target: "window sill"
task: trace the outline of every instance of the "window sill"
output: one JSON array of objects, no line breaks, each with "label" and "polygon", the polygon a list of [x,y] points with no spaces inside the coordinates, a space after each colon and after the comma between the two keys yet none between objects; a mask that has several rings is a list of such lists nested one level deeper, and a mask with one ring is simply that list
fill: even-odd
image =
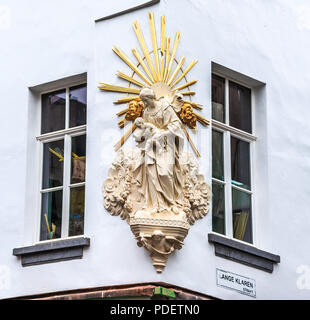
[{"label": "window sill", "polygon": [[90,247],[90,238],[80,237],[81,238],[76,238],[54,241],[42,243],[31,246],[13,249],[13,255],[21,258],[21,262],[23,267],[57,262],[75,259],[81,259],[83,256],[83,247]]},{"label": "window sill", "polygon": [[214,244],[215,250],[215,255],[224,258],[250,266],[264,271],[272,273],[273,269],[275,263],[280,263],[280,256],[258,249],[250,245],[212,233],[208,233],[208,241]]}]

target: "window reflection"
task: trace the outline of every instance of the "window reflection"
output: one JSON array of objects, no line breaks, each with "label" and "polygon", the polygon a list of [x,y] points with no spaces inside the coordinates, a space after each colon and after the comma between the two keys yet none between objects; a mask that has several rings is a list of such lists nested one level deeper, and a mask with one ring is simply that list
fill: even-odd
[{"label": "window reflection", "polygon": [[225,79],[213,74],[212,77],[212,119],[225,123]]},{"label": "window reflection", "polygon": [[251,90],[243,86],[230,81],[229,84],[229,124],[234,127],[252,134],[251,111]]},{"label": "window reflection", "polygon": [[70,195],[70,211],[69,232],[69,236],[72,236],[83,235],[84,231],[84,213],[85,191],[85,187],[79,187],[75,188],[71,188]]},{"label": "window reflection", "polygon": [[251,205],[251,194],[232,188],[232,193],[233,217],[233,232],[234,238],[241,240],[246,242],[253,243],[252,234],[252,228]]},{"label": "window reflection", "polygon": [[221,234],[225,234],[225,200],[224,189],[224,185],[219,183],[213,182],[212,185],[212,229],[213,231]]},{"label": "window reflection", "polygon": [[71,172],[71,182],[72,184],[76,183],[80,183],[85,181],[86,163],[86,135],[82,135],[80,136],[72,137],[72,151]]},{"label": "window reflection", "polygon": [[223,133],[213,130],[212,133],[212,172],[213,178],[219,179],[220,180],[224,180],[224,171],[223,150]]},{"label": "window reflection", "polygon": [[55,141],[44,144],[43,167],[43,183],[42,188],[47,189],[62,186],[63,184],[63,175],[64,153],[64,140],[58,140],[60,141]]},{"label": "window reflection", "polygon": [[243,188],[250,189],[251,185],[250,176],[250,147],[249,143],[233,137],[231,137],[231,174],[232,184]]},{"label": "window reflection", "polygon": [[59,91],[50,93],[42,95],[42,103],[41,126],[41,134],[47,133],[60,130],[65,129],[65,112],[66,94],[66,90]]},{"label": "window reflection", "polygon": [[41,218],[41,226],[40,241],[49,240],[54,239],[61,238],[62,209],[62,195],[63,193],[61,189],[60,191],[56,191],[42,194]]},{"label": "window reflection", "polygon": [[83,125],[87,124],[86,123],[86,111],[87,97],[87,93],[86,84],[83,85],[70,88],[70,117],[69,124],[70,128],[73,127]]}]

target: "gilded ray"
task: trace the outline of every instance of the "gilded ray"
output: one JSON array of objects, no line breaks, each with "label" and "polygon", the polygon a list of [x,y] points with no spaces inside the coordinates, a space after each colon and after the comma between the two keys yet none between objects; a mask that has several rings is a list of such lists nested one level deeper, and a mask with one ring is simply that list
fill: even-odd
[{"label": "gilded ray", "polygon": [[206,126],[210,125],[210,124],[209,120],[205,119],[206,120],[203,120],[197,117],[197,119],[202,125]]},{"label": "gilded ray", "polygon": [[203,110],[202,106],[201,108],[202,105],[188,100],[183,100],[184,103],[188,103],[188,104],[192,105],[192,107],[197,109],[199,110]]},{"label": "gilded ray", "polygon": [[198,151],[190,137],[189,133],[187,132],[186,128],[182,123],[182,128],[185,134],[187,139],[189,142],[194,152],[199,159],[201,157],[199,151]]},{"label": "gilded ray", "polygon": [[166,40],[166,46],[165,53],[166,51],[165,64],[165,69],[163,79],[162,81],[164,81],[164,78],[165,80],[167,74],[169,61],[170,51],[170,42],[171,40],[169,36]]},{"label": "gilded ray", "polygon": [[121,116],[125,114],[129,111],[129,108],[125,109],[116,114],[117,116]]},{"label": "gilded ray", "polygon": [[137,86],[144,87],[146,86],[142,83],[123,73],[119,71],[118,71],[116,75],[121,78],[128,81],[129,82],[130,82],[137,85]]},{"label": "gilded ray", "polygon": [[205,125],[209,125],[210,123],[211,122],[202,116],[194,112],[193,113],[197,118],[197,119],[201,124]]},{"label": "gilded ray", "polygon": [[196,109],[201,111],[202,109],[203,111],[203,108],[199,106],[195,105],[192,104],[192,107]]},{"label": "gilded ray", "polygon": [[184,91],[186,92],[182,92],[180,93],[184,96],[189,95],[194,95],[197,93],[194,91]]},{"label": "gilded ray", "polygon": [[125,120],[127,119],[123,118],[119,120],[118,123],[119,125],[125,122]]},{"label": "gilded ray", "polygon": [[180,122],[180,124],[185,134],[187,139],[196,155],[199,159],[200,155],[192,140],[191,140],[190,136],[187,131],[185,126],[182,122],[182,121],[179,116],[177,112],[173,109],[178,117]]},{"label": "gilded ray", "polygon": [[136,34],[138,40],[144,55],[146,59],[148,65],[151,71],[153,77],[156,82],[157,80],[157,78],[156,73],[154,69],[153,64],[151,60],[150,55],[143,37],[138,21],[135,21],[133,24],[134,30]]},{"label": "gilded ray", "polygon": [[158,53],[157,37],[156,33],[154,17],[154,13],[153,12],[149,12],[148,14],[150,27],[152,42],[153,48],[153,52],[155,64],[157,79],[160,80],[160,71]]},{"label": "gilded ray", "polygon": [[150,81],[144,73],[139,69],[135,65],[118,47],[115,46],[112,49],[129,67],[140,76],[140,78],[144,80],[147,84],[151,85],[151,83]]},{"label": "gilded ray", "polygon": [[172,84],[171,88],[172,88],[184,77],[185,77],[186,74],[197,64],[198,60],[197,61],[196,59],[192,61],[190,65],[186,68],[180,77]]},{"label": "gilded ray", "polygon": [[163,81],[164,71],[164,65],[165,57],[164,54],[161,58],[161,64],[160,62],[161,67],[160,74],[160,81]]},{"label": "gilded ray", "polygon": [[118,121],[118,124],[120,128],[124,128],[124,127],[126,123],[127,122],[125,118],[122,118],[122,119]]},{"label": "gilded ray", "polygon": [[135,124],[133,124],[126,132],[122,137],[118,143],[114,146],[114,150],[117,151],[121,148],[126,141],[135,130],[137,128]]},{"label": "gilded ray", "polygon": [[145,64],[142,57],[141,56],[136,48],[133,48],[132,51],[136,58],[140,64],[151,80],[152,84],[153,83],[155,82],[152,75],[151,74],[149,70]]},{"label": "gilded ray", "polygon": [[108,84],[102,83],[100,83],[99,89],[107,91],[119,92],[128,93],[134,93],[139,94],[141,90],[139,89],[127,87],[122,87]]},{"label": "gilded ray", "polygon": [[163,16],[161,18],[161,49],[160,47],[162,56],[164,56],[165,52],[165,42],[166,38],[165,40],[166,24],[166,18],[167,17]]},{"label": "gilded ray", "polygon": [[130,102],[132,100],[140,100],[140,99],[139,95],[134,95],[136,96],[130,96],[122,98],[112,103],[117,104],[122,104]]},{"label": "gilded ray", "polygon": [[190,86],[198,82],[196,81],[198,80],[192,80],[194,81],[190,81],[174,89],[175,90],[180,90]]},{"label": "gilded ray", "polygon": [[[180,40],[180,32],[177,32],[172,46],[171,38],[166,36],[166,17],[161,15],[160,44],[160,49],[158,46],[154,15],[151,11],[148,16],[153,51],[148,50],[147,46],[140,27],[138,21],[134,21],[133,26],[138,41],[143,53],[141,55],[137,48],[133,48],[132,52],[137,60],[138,64],[136,64],[121,51],[118,47],[114,46],[113,50],[134,72],[132,76],[129,76],[123,72],[117,71],[117,76],[122,79],[128,81],[128,87],[117,86],[104,83],[100,83],[99,89],[109,91],[127,93],[127,96],[113,102],[116,104],[126,104],[133,100],[137,101],[141,101],[139,94],[144,87],[151,87],[155,92],[161,85],[166,87],[167,91],[165,94],[169,95],[178,91],[184,96],[192,97],[196,92],[191,90],[190,86],[196,84],[197,80],[189,81],[181,85],[176,86],[187,74],[194,67],[198,61],[194,60],[184,71],[182,71],[185,61],[184,55],[178,62],[176,59],[176,54]],[[118,124],[120,128],[124,128],[130,121],[125,119],[130,107],[127,106],[116,114],[119,118]],[[131,127],[127,130],[121,139],[114,147],[116,151],[120,149],[136,128],[133,121]],[[185,126],[180,119],[184,133],[196,156],[200,157],[199,153],[188,133]],[[193,113],[201,125],[209,125],[210,121],[194,111]],[[190,104],[194,108],[198,110],[203,110],[201,104],[183,99],[182,103]],[[134,78],[135,73],[144,81],[139,81]],[[130,87],[130,83],[139,87],[134,88]],[[151,57],[152,51],[155,58]],[[182,72],[181,77],[177,75]],[[176,67],[173,66],[176,61]],[[159,82],[164,82],[165,84],[161,83],[157,84]],[[189,91],[182,91],[184,89]]]},{"label": "gilded ray", "polygon": [[169,87],[177,75],[182,66],[185,61],[185,57],[183,56],[179,62],[176,68],[168,82],[167,83]]},{"label": "gilded ray", "polygon": [[169,59],[169,64],[167,72],[165,79],[165,82],[167,82],[169,78],[172,68],[174,61],[174,60],[178,46],[180,39],[180,32],[177,32],[175,38],[173,47],[170,60]]}]

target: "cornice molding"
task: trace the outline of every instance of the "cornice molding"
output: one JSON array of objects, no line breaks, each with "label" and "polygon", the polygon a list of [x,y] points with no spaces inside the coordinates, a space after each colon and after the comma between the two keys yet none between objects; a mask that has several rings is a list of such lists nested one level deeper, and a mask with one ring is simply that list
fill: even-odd
[{"label": "cornice molding", "polygon": [[159,0],[152,0],[140,5],[124,10],[111,15],[106,16],[95,20],[95,24],[96,23],[114,18],[122,15],[136,11],[141,9],[146,8],[159,3],[161,1]]}]

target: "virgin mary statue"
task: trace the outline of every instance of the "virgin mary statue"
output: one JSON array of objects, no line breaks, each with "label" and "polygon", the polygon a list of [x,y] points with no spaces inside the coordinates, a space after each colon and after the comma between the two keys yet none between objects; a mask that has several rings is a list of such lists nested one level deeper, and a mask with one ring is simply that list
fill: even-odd
[{"label": "virgin mary statue", "polygon": [[182,123],[178,116],[179,109],[184,103],[182,96],[176,93],[160,95],[148,87],[140,91],[140,98],[143,102],[144,110],[143,117],[136,118],[133,127],[135,131],[133,136],[137,144],[137,148],[123,149],[119,150],[108,177],[103,186],[104,201],[105,207],[112,215],[119,215],[128,222],[137,240],[137,244],[146,248],[149,252],[157,272],[162,272],[170,253],[176,249],[180,249],[187,234],[190,224],[203,217],[208,211],[211,197],[209,188],[199,171],[197,162],[191,154],[183,151],[184,140]]},{"label": "virgin mary statue", "polygon": [[182,98],[180,94],[173,93],[173,96],[165,95],[157,97],[158,93],[149,88],[144,88],[139,95],[144,105],[143,117],[136,118],[134,137],[138,147],[131,149],[121,149],[118,153],[103,188],[106,209],[113,215],[119,215],[128,221],[134,218],[171,219],[181,220],[187,223],[192,223],[197,219],[202,217],[207,213],[210,199],[209,189],[198,169],[198,164],[192,155],[183,151],[184,141],[184,135],[181,121],[177,115]]},{"label": "virgin mary statue", "polygon": [[140,97],[144,104],[144,119],[138,118],[135,122],[137,129],[134,136],[141,153],[133,172],[133,176],[137,183],[139,192],[144,199],[142,209],[152,213],[161,212],[171,212],[178,214],[182,209],[182,200],[183,180],[180,163],[180,156],[182,152],[184,141],[182,129],[180,121],[173,108],[165,98],[160,98],[157,102],[153,90],[146,88],[140,92]]}]

